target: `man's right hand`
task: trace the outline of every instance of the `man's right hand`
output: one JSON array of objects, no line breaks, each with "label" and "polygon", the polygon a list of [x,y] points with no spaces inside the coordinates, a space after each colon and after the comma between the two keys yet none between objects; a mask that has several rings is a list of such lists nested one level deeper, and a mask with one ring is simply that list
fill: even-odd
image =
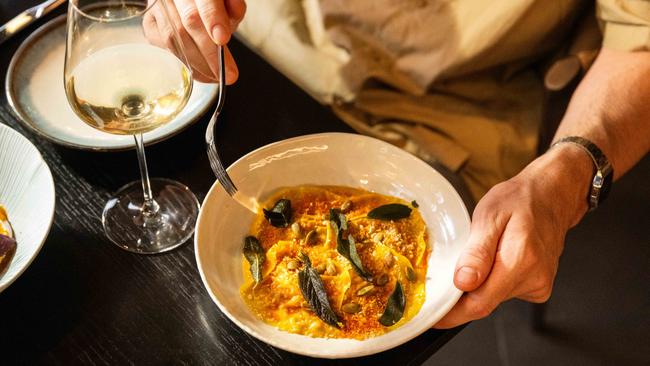
[{"label": "man's right hand", "polygon": [[[215,82],[218,70],[217,45],[225,46],[243,18],[246,10],[245,0],[157,0],[159,3],[145,16],[144,25],[146,37],[153,43],[163,47],[173,49],[173,43],[171,22],[178,32],[195,79],[205,82]],[[226,84],[233,84],[238,78],[238,69],[230,51],[226,47]],[[166,2],[169,18],[164,16],[162,2]],[[149,0],[151,4],[154,0]]]}]

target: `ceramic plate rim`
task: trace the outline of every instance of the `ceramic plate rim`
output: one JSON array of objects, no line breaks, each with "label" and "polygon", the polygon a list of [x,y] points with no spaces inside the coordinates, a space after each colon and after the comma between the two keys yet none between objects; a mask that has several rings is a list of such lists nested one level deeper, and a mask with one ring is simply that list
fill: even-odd
[{"label": "ceramic plate rim", "polygon": [[[241,322],[219,301],[211,290],[200,260],[199,242],[201,235],[199,228],[205,213],[204,207],[207,200],[219,186],[219,181],[215,181],[203,200],[195,228],[194,243],[195,258],[202,282],[211,299],[224,314],[242,330],[259,340],[270,345],[289,352],[311,357],[331,359],[340,359],[366,356],[389,350],[400,346],[422,334],[435,324],[429,324],[420,332],[414,332],[403,338],[396,344],[382,345],[372,348],[356,348],[352,350],[326,353],[316,353],[294,348],[263,336]],[[226,170],[229,170],[242,161],[261,150],[273,147],[277,145],[312,138],[349,135],[359,138],[364,138],[381,142],[404,153],[408,153],[384,141],[370,136],[352,133],[334,132],[326,132],[299,136],[274,142],[260,147],[244,155],[229,166]],[[436,172],[451,189],[453,197],[462,207],[463,216],[467,223],[471,222],[468,210],[458,192],[444,176],[433,167],[415,156],[410,155],[415,159]],[[441,307],[443,315],[448,313],[460,298],[463,292],[457,288],[453,288],[453,294],[450,298],[451,300]]]},{"label": "ceramic plate rim", "polygon": [[[23,112],[19,102],[15,94],[12,80],[15,79],[15,70],[20,64],[23,54],[40,38],[53,28],[57,27],[66,20],[66,14],[63,14],[50,20],[36,29],[34,32],[27,36],[13,54],[8,67],[5,80],[5,92],[10,109],[12,113],[21,124],[37,135],[62,146],[85,151],[106,152],[117,152],[135,150],[135,145],[117,145],[113,147],[96,147],[78,144],[62,139],[41,130],[28,115]],[[218,93],[215,93],[210,102],[201,107],[197,113],[193,116],[188,118],[188,121],[170,132],[145,142],[145,146],[150,146],[174,137],[196,123],[209,109],[212,105]]]},{"label": "ceramic plate rim", "polygon": [[52,203],[49,215],[48,224],[43,236],[35,249],[24,263],[22,267],[4,284],[0,286],[0,294],[20,277],[33,261],[40,252],[45,242],[48,237],[53,223],[56,205],[56,191],[53,177],[49,166],[43,158],[39,149],[28,139],[23,135],[9,126],[2,123],[0,123],[0,129],[6,128],[11,133],[18,135],[18,138],[26,142],[34,148],[37,154],[36,156],[46,169],[49,185],[48,183],[49,193],[52,198]]}]

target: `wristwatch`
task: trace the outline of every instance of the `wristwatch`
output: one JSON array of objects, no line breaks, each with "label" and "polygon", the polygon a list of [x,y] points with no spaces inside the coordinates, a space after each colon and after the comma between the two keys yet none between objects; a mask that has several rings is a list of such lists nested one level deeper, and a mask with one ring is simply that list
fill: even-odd
[{"label": "wristwatch", "polygon": [[613,168],[603,152],[592,142],[582,137],[576,136],[569,136],[560,139],[551,145],[551,148],[560,144],[567,143],[573,144],[580,148],[588,154],[594,163],[596,170],[592,182],[588,198],[589,211],[596,209],[601,202],[607,197],[611,187],[613,179]]}]

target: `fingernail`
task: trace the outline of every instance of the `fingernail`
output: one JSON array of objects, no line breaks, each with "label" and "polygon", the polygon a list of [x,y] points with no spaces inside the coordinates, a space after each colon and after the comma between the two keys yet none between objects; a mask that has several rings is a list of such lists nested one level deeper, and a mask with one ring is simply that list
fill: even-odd
[{"label": "fingernail", "polygon": [[478,274],[477,271],[470,267],[464,266],[459,269],[456,274],[456,281],[463,285],[472,285],[476,282],[478,278]]},{"label": "fingernail", "polygon": [[212,35],[213,41],[214,41],[219,44],[224,45],[227,41],[228,34],[227,33],[226,29],[223,25],[219,24],[217,24],[212,30]]}]

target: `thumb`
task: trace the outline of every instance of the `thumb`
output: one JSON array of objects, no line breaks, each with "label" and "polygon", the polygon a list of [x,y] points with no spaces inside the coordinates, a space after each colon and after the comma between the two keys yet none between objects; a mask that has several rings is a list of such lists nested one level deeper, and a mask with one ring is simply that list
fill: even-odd
[{"label": "thumb", "polygon": [[475,290],[485,281],[489,274],[493,265],[500,237],[507,220],[492,213],[482,214],[476,211],[470,230],[470,236],[468,240],[467,248],[462,253],[456,265],[454,280],[455,286],[459,289],[467,292]]}]

